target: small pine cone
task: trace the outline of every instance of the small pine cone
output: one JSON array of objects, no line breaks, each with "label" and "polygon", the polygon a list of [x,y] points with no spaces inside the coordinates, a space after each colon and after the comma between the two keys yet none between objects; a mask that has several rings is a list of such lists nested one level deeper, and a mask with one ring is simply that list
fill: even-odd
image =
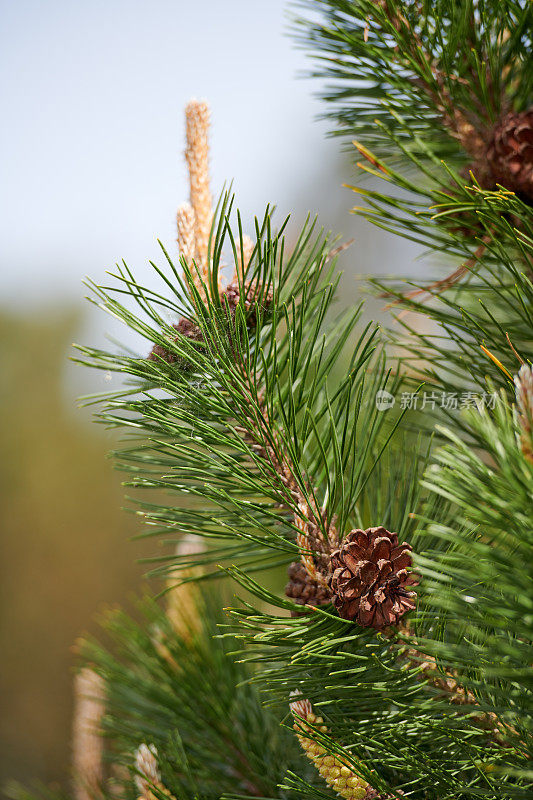
[{"label": "small pine cone", "polygon": [[415,606],[415,593],[408,589],[418,583],[418,577],[406,570],[413,563],[410,554],[411,547],[405,543],[399,544],[397,535],[380,526],[363,531],[359,529],[352,530],[343,541],[340,547],[331,554],[331,573],[329,581],[335,607],[342,618],[352,620],[364,627],[372,627],[378,630],[397,623],[404,614]]},{"label": "small pine cone", "polygon": [[184,317],[176,324],[172,326],[178,333],[194,341],[202,341],[202,335],[200,327],[190,319]]},{"label": "small pine cone", "polygon": [[162,345],[154,345],[151,350],[148,356],[148,360],[153,361],[158,361],[163,360],[170,364],[174,363],[177,359],[176,354],[166,348]]},{"label": "small pine cone", "polygon": [[290,564],[288,571],[289,581],[285,588],[285,592],[286,596],[292,599],[299,605],[310,605],[315,607],[327,604],[331,602],[331,596],[327,588],[309,575],[303,563],[299,561]]},{"label": "small pine cone", "polygon": [[220,299],[223,305],[227,302],[228,307],[231,313],[233,314],[239,302],[240,296],[239,287],[238,283],[231,283],[226,286],[224,290],[220,292]]},{"label": "small pine cone", "polygon": [[[202,340],[202,335],[199,326],[188,318],[183,318],[177,323],[172,326],[179,334],[198,342]],[[161,359],[170,364],[174,363],[179,360],[177,354],[161,345],[154,345],[148,357],[148,360],[157,361]],[[173,341],[177,341],[177,336]]]},{"label": "small pine cone", "polygon": [[[247,326],[252,329],[257,325],[256,302],[260,297],[262,307],[265,311],[270,305],[273,298],[271,290],[261,296],[260,289],[245,284],[244,309],[246,314]],[[231,282],[220,294],[220,298],[224,307],[227,301],[227,304],[231,314],[233,317],[240,300],[240,288],[238,282]]]},{"label": "small pine cone", "polygon": [[518,113],[512,112],[506,115],[495,127],[492,141],[487,150],[486,159],[494,177],[495,182],[514,192],[527,201],[533,201],[533,106],[526,111]]},{"label": "small pine cone", "polygon": [[[240,292],[238,283],[231,283],[219,294],[224,309],[228,308],[231,318],[233,318],[240,299]],[[203,337],[200,327],[190,319],[184,317],[177,323],[172,326],[177,333],[196,342],[201,342]],[[244,300],[244,309],[246,314],[248,328],[254,328],[257,323],[255,300],[258,293],[246,286],[246,294]],[[171,364],[179,360],[177,355],[162,345],[155,345],[148,356],[148,360],[156,361],[161,359]],[[268,292],[262,299],[263,308],[267,308],[272,301],[272,293]]]}]

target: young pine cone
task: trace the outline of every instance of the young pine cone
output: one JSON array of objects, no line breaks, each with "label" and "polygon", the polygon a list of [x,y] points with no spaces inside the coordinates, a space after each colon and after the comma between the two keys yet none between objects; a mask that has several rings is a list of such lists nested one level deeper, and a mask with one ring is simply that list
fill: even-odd
[{"label": "young pine cone", "polygon": [[[228,310],[231,317],[233,318],[240,299],[239,285],[235,283],[231,283],[219,294],[223,310]],[[176,324],[172,325],[176,332],[196,342],[202,342],[202,335],[200,327],[189,319],[184,317]],[[257,323],[255,300],[257,294],[247,287],[247,291],[244,300],[244,307],[248,329],[254,329]],[[155,361],[162,359],[170,364],[174,363],[179,360],[177,355],[162,345],[154,345],[147,359]],[[272,293],[268,292],[262,299],[262,307],[266,310],[272,301]],[[173,340],[177,341],[178,336]]]},{"label": "young pine cone", "polygon": [[[190,339],[193,341],[198,342],[202,340],[202,336],[201,331],[198,325],[189,319],[184,317],[176,324],[171,325],[177,333]],[[156,361],[161,359],[171,364],[179,360],[178,355],[161,345],[154,345],[148,357],[149,360]],[[178,337],[173,340],[177,341]]]},{"label": "young pine cone", "polygon": [[518,113],[513,112],[506,115],[494,129],[492,142],[487,150],[486,159],[495,181],[520,196],[526,201],[533,201],[533,106],[526,111]]},{"label": "young pine cone", "polygon": [[320,606],[331,602],[331,597],[327,587],[321,584],[310,576],[302,562],[298,561],[290,564],[288,570],[289,582],[285,588],[285,592],[286,596],[294,600],[297,604],[304,605]]},{"label": "young pine cone", "polygon": [[378,630],[397,623],[404,614],[415,606],[415,593],[408,589],[418,583],[418,577],[406,570],[413,563],[410,554],[411,547],[405,543],[399,544],[397,535],[380,526],[363,531],[359,529],[352,530],[343,541],[340,547],[331,554],[331,573],[329,581],[335,607],[342,618],[352,620],[364,627],[372,627]]},{"label": "young pine cone", "polygon": [[[257,324],[256,303],[260,298],[259,286],[256,290],[247,283],[242,287],[245,291],[243,304],[248,328],[254,329]],[[220,298],[224,309],[227,306],[232,316],[234,315],[240,300],[240,288],[238,282],[231,282],[220,294]],[[266,310],[271,304],[273,297],[270,291],[262,295],[261,302],[263,310]]]}]

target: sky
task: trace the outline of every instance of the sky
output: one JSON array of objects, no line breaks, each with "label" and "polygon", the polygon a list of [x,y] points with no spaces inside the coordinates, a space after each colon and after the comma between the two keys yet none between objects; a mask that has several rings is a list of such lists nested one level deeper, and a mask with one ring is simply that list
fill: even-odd
[{"label": "sky", "polygon": [[[142,0],[0,0],[0,99],[4,122],[0,129],[0,308],[23,310],[81,301],[86,292],[81,282],[87,275],[99,282],[123,258],[141,282],[153,281],[148,260],[162,261],[157,238],[176,256],[175,209],[188,195],[185,164],[183,107],[191,97],[208,98],[212,109],[211,157],[213,194],[218,195],[225,182],[231,181],[247,230],[253,230],[253,215],[262,216],[266,203],[276,204],[279,222],[292,211],[295,229],[310,211],[327,227],[356,241],[342,262],[349,275],[346,302],[356,301],[359,290],[354,276],[361,273],[412,273],[416,250],[349,214],[354,195],[341,184],[356,181],[355,157],[341,153],[340,140],[327,137],[329,123],[316,119],[325,109],[315,94],[321,85],[301,76],[312,64],[289,36],[288,0]],[[104,329],[89,316],[91,331]]]}]

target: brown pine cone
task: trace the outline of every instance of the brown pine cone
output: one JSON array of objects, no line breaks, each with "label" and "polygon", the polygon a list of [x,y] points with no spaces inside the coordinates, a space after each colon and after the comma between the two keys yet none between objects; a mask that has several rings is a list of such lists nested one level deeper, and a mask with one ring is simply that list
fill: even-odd
[{"label": "brown pine cone", "polygon": [[331,573],[329,581],[335,607],[342,618],[352,620],[365,627],[372,627],[378,630],[397,623],[404,614],[415,606],[415,593],[408,589],[418,583],[418,577],[406,570],[413,563],[410,554],[411,548],[407,543],[398,544],[398,536],[381,526],[365,530],[355,529],[346,536],[340,547],[331,554]]},{"label": "brown pine cone", "polygon": [[514,192],[525,200],[533,202],[533,106],[526,111],[518,113],[512,112],[506,115],[496,126],[493,133],[493,139],[487,150],[486,158],[495,182]]},{"label": "brown pine cone", "polygon": [[321,584],[309,575],[304,565],[301,561],[290,563],[288,570],[289,582],[285,588],[285,592],[286,596],[294,600],[297,604],[304,605],[320,606],[331,602],[331,597],[327,587]]}]

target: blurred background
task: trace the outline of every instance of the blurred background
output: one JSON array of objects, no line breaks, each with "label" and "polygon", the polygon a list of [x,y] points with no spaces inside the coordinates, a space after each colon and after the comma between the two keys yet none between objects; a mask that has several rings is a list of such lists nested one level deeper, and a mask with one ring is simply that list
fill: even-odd
[{"label": "blurred background", "polygon": [[[183,152],[184,142],[183,107],[191,97],[208,98],[212,108],[212,185],[215,196],[230,179],[249,232],[254,215],[262,215],[266,203],[276,203],[279,222],[290,211],[293,219],[289,239],[308,213],[318,213],[322,225],[356,241],[343,255],[343,304],[356,302],[363,290],[361,274],[417,273],[415,249],[349,215],[353,195],[341,183],[357,181],[352,152],[326,136],[328,124],[315,118],[325,109],[312,94],[321,87],[300,77],[310,64],[288,36],[287,0],[196,0],[0,0],[0,98],[5,122],[0,129],[1,186],[0,241],[0,525],[0,787],[7,779],[63,781],[68,771],[71,704],[72,643],[80,633],[95,630],[94,615],[104,604],[123,603],[141,587],[143,543],[129,541],[139,529],[134,517],[121,511],[123,491],[106,453],[114,445],[113,436],[91,422],[89,410],[77,407],[76,396],[109,388],[102,373],[85,370],[69,361],[72,341],[104,345],[106,334],[146,350],[84,300],[84,275],[99,281],[123,257],[140,281],[152,282],[148,259],[162,262],[157,237],[175,254],[174,209],[188,194]],[[379,304],[372,300],[371,311],[379,314]]]}]

